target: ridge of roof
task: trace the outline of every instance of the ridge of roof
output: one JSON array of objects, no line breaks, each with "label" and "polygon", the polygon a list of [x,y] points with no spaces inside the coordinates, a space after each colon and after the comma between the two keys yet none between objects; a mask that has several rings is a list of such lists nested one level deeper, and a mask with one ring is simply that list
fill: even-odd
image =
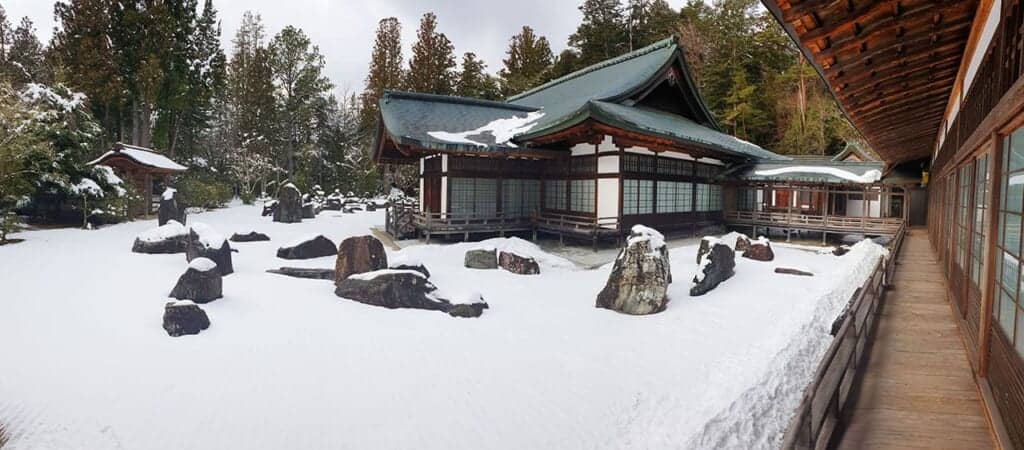
[{"label": "ridge of roof", "polygon": [[674,35],[650,45],[616,57],[596,63],[568,74],[507,98],[505,102],[512,102],[552,87],[575,79],[601,69],[622,63],[661,49],[672,46],[676,46],[676,36]]},{"label": "ridge of roof", "polygon": [[529,106],[513,104],[500,101],[485,100],[467,97],[422,93],[393,90],[385,90],[380,100],[381,104],[385,104],[392,98],[430,101],[455,104],[499,108],[527,112],[533,112],[539,110],[539,108]]}]

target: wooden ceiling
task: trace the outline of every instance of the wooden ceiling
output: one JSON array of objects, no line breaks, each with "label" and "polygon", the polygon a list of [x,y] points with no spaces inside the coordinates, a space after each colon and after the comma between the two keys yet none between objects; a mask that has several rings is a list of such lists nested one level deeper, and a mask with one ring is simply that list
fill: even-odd
[{"label": "wooden ceiling", "polygon": [[951,91],[955,84],[978,4],[978,0],[763,0],[764,4],[775,16],[828,84],[847,116],[884,160],[891,164],[931,156]]}]

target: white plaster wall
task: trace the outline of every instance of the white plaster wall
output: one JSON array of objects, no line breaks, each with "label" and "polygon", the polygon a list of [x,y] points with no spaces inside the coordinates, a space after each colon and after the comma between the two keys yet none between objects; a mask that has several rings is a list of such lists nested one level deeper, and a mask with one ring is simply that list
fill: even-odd
[{"label": "white plaster wall", "polygon": [[619,173],[619,155],[606,155],[598,157],[597,172],[601,174],[615,173]]},{"label": "white plaster wall", "polygon": [[1000,20],[1000,13],[1002,9],[1001,0],[994,0],[992,4],[978,41],[974,48],[965,73],[962,93],[966,94],[973,82],[981,63],[985,53],[993,39]]},{"label": "white plaster wall", "polygon": [[614,144],[612,136],[605,135],[602,141],[598,146],[598,150],[601,152],[613,151],[617,151],[618,147]]},{"label": "white plaster wall", "polygon": [[606,217],[618,217],[619,213],[619,178],[600,178],[597,184],[597,217],[603,218]]},{"label": "white plaster wall", "polygon": [[[448,176],[441,176],[441,213],[448,213],[448,208],[447,193],[448,191],[447,187],[448,181]],[[447,160],[446,156],[442,163],[446,166]]]},{"label": "white plaster wall", "polygon": [[654,155],[656,153],[644,147],[633,146],[635,147],[628,147],[623,150],[628,153],[632,153],[648,155]]},{"label": "white plaster wall", "polygon": [[448,171],[448,162],[449,162],[447,154],[442,154],[444,155],[441,155],[442,160],[441,169],[444,174]]},{"label": "white plaster wall", "polygon": [[595,152],[596,146],[592,144],[586,143],[575,144],[571,149],[571,155],[574,156],[593,155]]},{"label": "white plaster wall", "polygon": [[880,210],[881,203],[877,200],[871,200],[868,204],[867,214],[865,214],[865,200],[854,200],[852,199],[847,201],[846,215],[849,217],[881,217]]},{"label": "white plaster wall", "polygon": [[702,157],[697,160],[697,161],[705,164],[722,166],[726,165],[721,161],[719,160],[714,158]]},{"label": "white plaster wall", "polygon": [[425,168],[425,158],[419,158],[419,174],[422,176],[419,180],[419,194],[418,192],[419,200],[419,209],[421,212],[425,211],[424,192],[424,179],[422,178]]},{"label": "white plaster wall", "polygon": [[695,159],[690,155],[686,153],[668,151],[660,154],[659,156],[662,157],[674,159],[679,159],[684,160],[695,161]]}]

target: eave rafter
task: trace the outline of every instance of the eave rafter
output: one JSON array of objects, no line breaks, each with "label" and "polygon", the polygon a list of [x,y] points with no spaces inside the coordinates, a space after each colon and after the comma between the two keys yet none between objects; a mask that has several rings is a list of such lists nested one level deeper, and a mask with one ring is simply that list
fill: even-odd
[{"label": "eave rafter", "polygon": [[775,16],[829,85],[845,113],[884,160],[891,163],[924,157],[930,154],[942,120],[946,104],[956,82],[979,0],[763,0],[764,4]]}]

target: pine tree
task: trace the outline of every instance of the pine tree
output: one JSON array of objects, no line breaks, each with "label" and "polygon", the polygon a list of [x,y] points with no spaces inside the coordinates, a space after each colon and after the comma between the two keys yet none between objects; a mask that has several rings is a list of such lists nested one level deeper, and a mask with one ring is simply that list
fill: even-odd
[{"label": "pine tree", "polygon": [[[154,52],[159,55],[162,74],[154,106],[158,113],[155,127],[153,140],[156,147],[163,149],[172,157],[177,155],[182,135],[193,134],[188,116],[190,107],[197,99],[192,97],[192,70],[197,55],[195,42],[197,21],[196,12],[197,0],[179,0],[174,2],[169,2],[162,12],[162,17],[153,18],[163,30],[159,36],[164,40]],[[191,154],[191,148],[186,152]]]},{"label": "pine tree", "polygon": [[301,30],[288,25],[275,36],[270,46],[272,57],[271,62],[276,83],[279,109],[282,122],[282,140],[286,150],[284,167],[290,178],[295,172],[295,155],[299,148],[310,143],[312,135],[310,124],[314,118],[319,101],[327,96],[332,85],[323,74],[324,60],[318,49]]},{"label": "pine tree", "polygon": [[542,82],[545,82],[562,77],[571,73],[581,67],[579,54],[571,48],[567,48],[560,53],[555,59],[554,63],[546,70],[542,76]]},{"label": "pine tree", "polygon": [[586,0],[579,8],[583,16],[583,21],[569,38],[569,45],[578,51],[580,56],[579,63],[581,67],[589,66],[625,53],[629,51],[629,46],[626,19],[620,0]]},{"label": "pine tree", "polygon": [[417,39],[413,46],[405,83],[407,89],[411,91],[444,95],[450,95],[454,90],[455,70],[456,64],[454,54],[454,46],[444,34],[437,31],[437,17],[432,13],[427,13],[422,17],[417,34]]},{"label": "pine tree", "polygon": [[525,25],[520,31],[510,39],[509,47],[506,52],[507,57],[503,60],[504,66],[499,72],[499,76],[502,95],[511,96],[537,86],[542,82],[545,71],[552,65],[552,54],[549,43],[545,37],[536,35],[533,29]]},{"label": "pine tree", "polygon": [[28,17],[24,17],[19,25],[10,36],[10,45],[6,52],[5,71],[16,86],[26,83],[43,81],[44,70],[43,55],[43,47],[36,36],[33,23]]},{"label": "pine tree", "polygon": [[201,150],[195,148],[200,138],[214,126],[216,97],[226,88],[226,57],[220,46],[220,36],[221,32],[216,10],[210,0],[206,0],[201,15],[196,22],[194,34],[191,38],[192,51],[189,59],[187,96],[188,101],[181,120],[181,129],[178,140],[193,157],[198,150],[205,154],[204,158],[211,159],[210,150],[222,151],[223,147]]},{"label": "pine tree", "polygon": [[486,73],[486,64],[477,58],[474,52],[466,52],[463,56],[461,72],[459,72],[455,88],[455,94],[460,96],[492,100],[496,100],[500,97],[497,81],[490,75]]},{"label": "pine tree", "polygon": [[679,14],[673,10],[666,0],[629,0],[627,8],[627,38],[630,50],[641,48],[663,39],[672,34],[679,20]]},{"label": "pine tree", "polygon": [[364,90],[360,96],[360,123],[365,135],[375,127],[379,110],[378,103],[385,90],[403,88],[404,73],[401,40],[401,26],[398,20],[393,17],[383,19],[379,22]]},{"label": "pine tree", "polygon": [[238,148],[249,160],[258,156],[268,159],[272,158],[272,144],[276,138],[277,113],[274,93],[273,74],[264,28],[260,16],[247,11],[243,16],[242,23],[233,41],[233,52],[228,66],[227,89],[227,102],[230,106],[230,119],[233,130],[233,146]]}]

